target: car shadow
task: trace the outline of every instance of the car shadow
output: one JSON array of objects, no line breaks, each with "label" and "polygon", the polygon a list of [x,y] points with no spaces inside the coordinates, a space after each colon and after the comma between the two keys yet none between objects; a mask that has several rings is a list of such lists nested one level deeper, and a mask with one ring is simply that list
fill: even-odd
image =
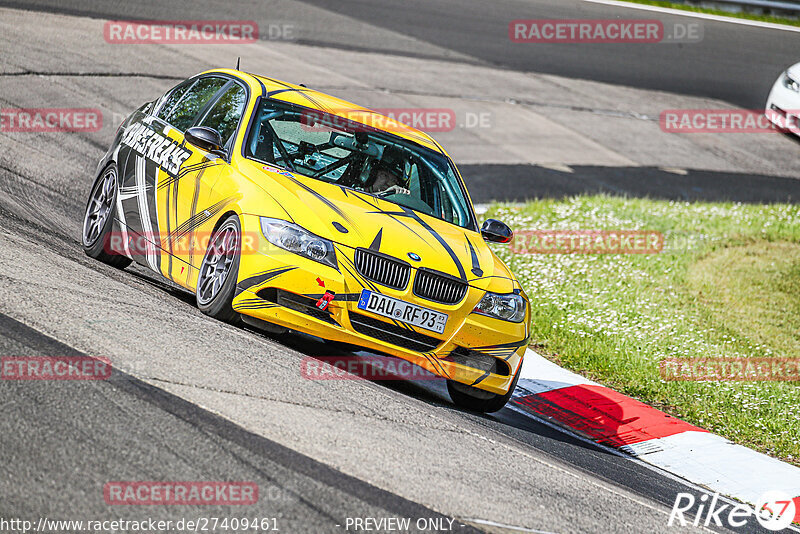
[{"label": "car shadow", "polygon": [[[468,419],[518,437],[539,442],[546,442],[555,448],[557,443],[608,455],[617,455],[606,448],[596,443],[588,436],[584,439],[563,421],[581,420],[577,414],[567,414],[565,418],[551,417],[552,414],[539,413],[526,407],[522,409],[518,400],[512,399],[507,406],[495,413],[487,414],[465,410],[453,404],[447,391],[446,380],[430,373],[418,366],[412,364],[413,370],[402,376],[385,371],[387,363],[404,361],[393,356],[365,351],[353,351],[336,343],[332,343],[304,334],[295,333],[278,336],[262,333],[266,336],[323,363],[338,365],[354,360],[373,366],[379,371],[359,375],[360,379],[432,406],[460,414]],[[604,416],[623,424],[631,422],[622,419],[623,412],[612,405],[604,407]],[[527,392],[518,386],[518,396],[522,396]],[[353,380],[353,375],[343,379]],[[613,433],[614,429],[606,429]]]}]

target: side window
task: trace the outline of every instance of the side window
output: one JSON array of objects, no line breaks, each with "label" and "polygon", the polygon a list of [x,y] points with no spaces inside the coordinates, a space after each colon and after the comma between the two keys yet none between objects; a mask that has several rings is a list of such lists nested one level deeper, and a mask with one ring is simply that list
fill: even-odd
[{"label": "side window", "polygon": [[165,120],[170,111],[174,108],[176,103],[179,102],[182,97],[186,92],[197,80],[188,80],[183,82],[174,88],[164,97],[162,97],[163,102],[157,114],[158,118]]},{"label": "side window", "polygon": [[209,110],[199,125],[213,128],[219,132],[223,141],[224,146],[235,132],[245,107],[246,101],[246,93],[244,89],[237,84],[233,84],[230,88],[225,91]]},{"label": "side window", "polygon": [[172,108],[167,113],[165,120],[177,129],[183,131],[192,126],[196,117],[205,104],[228,82],[222,78],[209,77],[198,80],[186,91],[180,96]]}]

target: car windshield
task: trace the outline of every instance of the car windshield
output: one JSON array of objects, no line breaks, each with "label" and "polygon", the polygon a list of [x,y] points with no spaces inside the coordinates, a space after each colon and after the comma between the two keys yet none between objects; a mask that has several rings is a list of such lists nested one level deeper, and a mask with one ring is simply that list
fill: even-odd
[{"label": "car windshield", "polygon": [[396,136],[343,118],[269,101],[262,101],[256,113],[245,148],[246,157],[265,163],[279,166],[302,175],[362,192],[466,228],[473,228],[474,223],[465,195],[449,158]]}]

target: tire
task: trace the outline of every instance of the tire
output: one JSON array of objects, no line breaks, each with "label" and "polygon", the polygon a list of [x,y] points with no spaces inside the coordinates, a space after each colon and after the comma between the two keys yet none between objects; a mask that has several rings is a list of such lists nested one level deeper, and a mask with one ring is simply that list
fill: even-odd
[{"label": "tire", "polygon": [[117,174],[116,165],[112,164],[105,168],[92,187],[85,212],[82,230],[82,244],[85,253],[90,257],[117,268],[123,269],[132,263],[131,259],[115,252],[108,246],[111,229],[113,228],[113,211],[115,206],[117,191]]},{"label": "tire", "polygon": [[227,323],[238,324],[241,320],[241,315],[232,308],[232,301],[235,295],[240,260],[241,242],[241,225],[238,218],[235,214],[225,218],[213,232],[201,265],[197,283],[196,294],[197,306],[205,314]]},{"label": "tire", "polygon": [[490,413],[498,411],[504,407],[510,399],[517,385],[521,371],[522,365],[520,365],[515,377],[507,393],[503,395],[496,394],[447,379],[447,386],[448,392],[453,402],[459,407],[473,412]]}]

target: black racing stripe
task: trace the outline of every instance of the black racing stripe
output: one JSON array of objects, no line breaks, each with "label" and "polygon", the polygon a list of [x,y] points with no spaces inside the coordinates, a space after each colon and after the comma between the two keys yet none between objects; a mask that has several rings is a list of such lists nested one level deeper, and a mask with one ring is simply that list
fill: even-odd
[{"label": "black racing stripe", "polygon": [[[374,198],[375,197],[367,196],[366,198],[357,192],[356,191],[352,191],[353,196],[373,208],[380,210],[379,206]],[[345,189],[342,185],[342,189]]]},{"label": "black racing stripe", "polygon": [[490,373],[489,371],[485,371],[485,373],[480,377],[474,381],[471,385],[474,386],[478,384],[484,380],[488,377],[489,377]]},{"label": "black racing stripe", "polygon": [[179,180],[179,177],[166,174],[166,178],[162,180],[162,181],[158,183],[157,188],[160,189],[167,188],[172,185],[172,183]]},{"label": "black racing stripe", "polygon": [[[197,212],[197,206],[199,198],[199,188],[205,169],[201,169],[196,175],[194,185],[193,198],[190,210],[190,216],[188,220],[191,221],[195,219]],[[194,247],[190,247],[189,264],[192,265],[194,257]],[[190,223],[192,233],[190,242],[193,242],[194,237],[193,232],[197,225],[191,226]]]},{"label": "black racing stripe", "polygon": [[278,307],[278,305],[276,304],[265,302],[259,304],[245,305],[235,305],[231,308],[237,311],[242,310],[268,309]]},{"label": "black racing stripe", "polygon": [[323,111],[329,113],[338,115],[338,113],[335,113],[335,110],[332,110],[314,98],[304,90],[296,90],[300,95]]},{"label": "black racing stripe", "polygon": [[466,274],[463,266],[454,251],[442,236],[423,220],[411,209],[403,206],[398,206],[404,211],[398,212],[390,212],[381,210],[373,213],[379,213],[392,216],[391,215],[407,217],[413,219],[432,235],[442,246],[447,251],[457,268],[461,279],[467,281]]},{"label": "black racing stripe", "polygon": [[487,276],[484,276],[477,278],[472,279],[471,281],[475,281],[489,279],[495,278],[505,280],[512,281],[513,283],[513,279],[504,276],[496,275],[491,275]]},{"label": "black racing stripe", "polygon": [[178,179],[183,177],[190,173],[221,165],[215,161],[205,161],[200,163],[188,166],[181,167],[178,173],[177,177]]},{"label": "black racing stripe", "polygon": [[[140,156],[144,162],[144,178],[145,188],[144,193],[147,204],[147,214],[143,214],[143,216],[149,217],[151,229],[155,235],[149,236],[149,240],[156,245],[157,248],[161,249],[161,237],[159,234],[157,193],[157,186],[159,167],[156,163],[149,160],[145,156]],[[156,272],[161,272],[161,264],[162,254],[156,251],[155,258]]]},{"label": "black racing stripe", "polygon": [[170,237],[170,239],[176,240],[184,236],[188,233],[193,231],[198,227],[218,213],[228,204],[238,197],[232,196],[221,200],[199,212],[195,213],[190,219],[188,219],[177,228]]},{"label": "black racing stripe", "polygon": [[442,375],[450,379],[450,375],[438,360],[437,358],[426,353],[421,353],[422,356],[426,358],[437,371]]},{"label": "black racing stripe", "polygon": [[506,361],[510,359],[516,352],[520,348],[528,345],[530,341],[529,336],[519,341],[481,347],[474,347],[470,349],[472,350],[486,354],[494,357],[498,357]]},{"label": "black racing stripe", "polygon": [[376,251],[374,252],[379,252],[380,247],[382,238],[382,231],[383,229],[381,228],[376,235],[369,247],[369,250]]},{"label": "black racing stripe", "polygon": [[414,212],[409,208],[404,207],[400,206],[410,217],[414,219],[437,240],[448,253],[456,266],[459,272],[460,277],[464,280],[466,280],[466,274],[463,266],[454,251],[442,236],[437,232]]},{"label": "black racing stripe", "polygon": [[309,89],[301,87],[294,87],[284,82],[270,78],[264,78],[271,82],[284,87],[283,89],[272,91],[267,93],[267,97],[270,98],[276,95],[287,92],[296,92],[323,111],[330,114],[332,111],[320,102],[309,95]]},{"label": "black racing stripe", "polygon": [[517,349],[525,345],[530,341],[526,338],[521,340],[505,343],[486,346],[480,347],[475,347],[474,350],[486,350],[504,348],[512,348]]},{"label": "black racing stripe", "polygon": [[476,276],[480,277],[483,276],[483,271],[480,266],[479,260],[475,249],[465,232],[464,236],[466,240],[469,247],[469,251],[471,255],[472,263],[472,273]]},{"label": "black racing stripe", "polygon": [[275,90],[268,93],[268,97],[273,97],[273,96],[287,92],[300,92],[304,91],[304,89],[286,88],[283,89]]},{"label": "black racing stripe", "polygon": [[[293,87],[285,82],[275,79],[268,77],[262,77],[272,83],[288,88],[293,88]],[[268,95],[266,96],[269,96],[269,92]]]},{"label": "black racing stripe", "polygon": [[388,212],[381,209],[377,203],[372,203],[367,199],[373,197],[364,198],[359,194],[353,191],[353,196],[378,211],[374,212],[367,212],[370,213],[378,213],[388,215],[396,222],[400,224],[405,228],[421,239],[424,239],[420,234],[404,223],[404,222],[393,215],[393,212]]},{"label": "black racing stripe", "polygon": [[169,237],[170,240],[176,241],[190,232],[194,230],[209,219],[212,215],[207,215],[203,212],[200,212],[180,225]]},{"label": "black racing stripe", "polygon": [[[173,242],[170,236],[171,228],[170,205],[170,189],[168,186],[164,193],[165,200],[164,204],[166,216],[165,227],[164,231],[165,231],[167,245],[168,259],[167,277],[172,280],[173,278],[172,274],[173,264]],[[162,232],[160,228],[158,232]]]},{"label": "black racing stripe", "polygon": [[[421,135],[413,131],[409,130],[404,130],[403,133],[404,135],[417,141],[422,143],[429,144],[433,139],[426,135]],[[440,145],[433,140],[433,144],[441,151],[442,149]],[[413,127],[400,123],[409,128]]]},{"label": "black racing stripe", "polygon": [[340,216],[355,226],[353,222],[345,212],[328,199],[297,179],[290,176],[284,176],[288,179],[292,181],[323,203]]},{"label": "black racing stripe", "polygon": [[258,82],[262,90],[261,97],[267,97],[267,91],[265,85],[259,76],[253,74],[248,72],[245,72],[245,74],[248,74]]},{"label": "black racing stripe", "polygon": [[238,308],[247,306],[251,305],[270,304],[274,303],[267,302],[262,299],[256,298],[250,298],[248,299],[244,299],[238,302],[233,305],[234,308]]},{"label": "black racing stripe", "polygon": [[253,287],[275,278],[285,273],[296,269],[296,267],[289,267],[285,268],[278,268],[263,272],[238,282],[236,289],[235,296],[237,296],[242,292],[248,290]]},{"label": "black racing stripe", "polygon": [[[172,182],[172,206],[174,218],[174,222],[177,223],[178,219],[178,211],[179,185],[180,181],[179,179]],[[168,233],[168,237],[170,241],[170,247],[172,243],[171,236]],[[171,233],[171,229],[167,231]],[[169,274],[172,276],[172,273]]]},{"label": "black racing stripe", "polygon": [[215,165],[218,164],[214,161],[206,159],[204,159],[199,162],[192,164],[187,165],[185,164],[181,166],[180,171],[184,171],[188,172],[190,171],[197,170],[205,166]]},{"label": "black racing stripe", "polygon": [[[344,253],[338,246],[334,245],[340,253],[343,261],[343,266],[364,289],[368,287],[375,292],[380,293],[380,292],[377,286],[365,278],[362,277],[357,271],[354,264]],[[349,264],[353,268],[352,270],[346,265]]]}]

